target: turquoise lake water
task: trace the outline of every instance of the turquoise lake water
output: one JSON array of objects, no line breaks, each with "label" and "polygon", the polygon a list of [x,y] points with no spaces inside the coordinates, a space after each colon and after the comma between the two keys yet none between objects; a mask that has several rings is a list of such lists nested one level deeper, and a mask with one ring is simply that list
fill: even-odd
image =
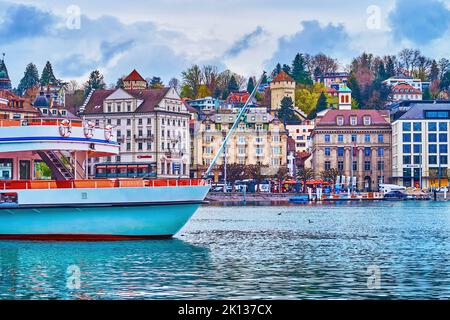
[{"label": "turquoise lake water", "polygon": [[450,298],[450,265],[449,261],[450,215],[450,202],[381,202],[303,206],[206,206],[201,208],[174,240],[156,241],[89,243],[0,242],[0,299],[317,299],[423,299]]}]

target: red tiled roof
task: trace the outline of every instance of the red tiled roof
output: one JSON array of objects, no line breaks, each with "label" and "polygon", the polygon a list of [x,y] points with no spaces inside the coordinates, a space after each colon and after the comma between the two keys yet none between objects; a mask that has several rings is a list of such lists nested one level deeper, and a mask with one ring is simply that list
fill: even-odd
[{"label": "red tiled roof", "polygon": [[273,81],[274,82],[281,82],[285,81],[290,82],[294,82],[294,79],[287,74],[283,69],[275,78]]},{"label": "red tiled roof", "polygon": [[329,110],[320,121],[316,126],[337,126],[337,117],[341,115],[344,119],[344,126],[350,126],[350,116],[357,116],[357,125],[364,125],[364,116],[371,116],[371,125],[386,125],[390,126],[389,122],[384,118],[388,116],[389,112],[386,110]]},{"label": "red tiled roof", "polygon": [[[137,108],[135,112],[139,113],[146,112],[150,112],[154,111],[155,107],[166,95],[171,88],[162,88],[160,89],[131,90],[124,90],[135,98],[143,101],[143,103]],[[95,90],[89,100],[85,108],[84,114],[94,114],[103,113],[103,103],[106,98],[118,89],[112,90]]]},{"label": "red tiled roof", "polygon": [[402,83],[393,87],[392,92],[398,94],[396,93],[405,94],[421,94],[421,91],[408,84],[404,83]]},{"label": "red tiled roof", "polygon": [[146,81],[136,70],[135,68],[128,76],[123,79],[123,81]]},{"label": "red tiled roof", "polygon": [[248,92],[233,92],[227,97],[226,102],[235,104],[236,103],[245,103],[248,99],[250,95]]},{"label": "red tiled roof", "polygon": [[21,111],[31,113],[38,113],[38,111],[30,104],[30,100],[17,95],[11,91],[7,90],[0,90],[0,98],[5,99],[9,101],[21,102],[23,107],[22,108],[18,108],[14,107],[14,108],[9,107],[9,106],[1,110],[19,112]]}]

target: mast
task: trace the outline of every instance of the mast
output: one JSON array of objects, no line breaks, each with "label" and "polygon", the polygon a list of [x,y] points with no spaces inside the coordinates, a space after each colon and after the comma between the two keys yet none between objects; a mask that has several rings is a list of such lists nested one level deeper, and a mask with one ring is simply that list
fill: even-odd
[{"label": "mast", "polygon": [[215,166],[217,161],[225,148],[228,141],[231,137],[239,124],[240,123],[243,116],[246,112],[248,108],[249,105],[256,94],[257,91],[263,80],[266,73],[264,72],[263,74],[255,86],[254,89],[248,98],[246,102],[239,112],[237,117],[231,129],[230,129],[216,155],[210,165],[204,176],[204,179],[207,179]]}]

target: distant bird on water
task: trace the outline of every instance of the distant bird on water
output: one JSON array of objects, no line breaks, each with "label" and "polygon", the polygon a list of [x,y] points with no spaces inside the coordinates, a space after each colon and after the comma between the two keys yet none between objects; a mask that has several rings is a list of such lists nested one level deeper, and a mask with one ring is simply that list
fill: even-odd
[{"label": "distant bird on water", "polygon": [[313,220],[312,222],[309,218],[308,221],[311,225],[313,222]]}]

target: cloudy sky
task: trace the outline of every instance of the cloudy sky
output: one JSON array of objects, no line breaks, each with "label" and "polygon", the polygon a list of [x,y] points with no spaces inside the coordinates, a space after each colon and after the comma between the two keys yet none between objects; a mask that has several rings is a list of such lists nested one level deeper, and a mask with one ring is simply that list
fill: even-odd
[{"label": "cloudy sky", "polygon": [[290,63],[296,52],[318,53],[322,52],[338,58],[344,67],[352,57],[364,51],[382,55],[396,53],[406,47],[420,48],[424,54],[437,58],[449,57],[450,47],[450,0],[359,0],[350,1],[320,0],[141,0],[125,1],[99,0],[94,1],[84,0],[0,0],[0,52],[6,52],[6,61],[14,86],[20,79],[27,63],[34,62],[41,71],[47,59],[52,62],[57,77],[67,80],[72,79],[85,80],[91,70],[98,69],[103,72],[108,83],[113,83],[136,67],[145,77],[160,76],[167,82],[171,77],[180,77],[180,72],[186,67],[194,63],[211,63],[248,76],[258,74],[264,69],[271,70],[276,62]]}]

